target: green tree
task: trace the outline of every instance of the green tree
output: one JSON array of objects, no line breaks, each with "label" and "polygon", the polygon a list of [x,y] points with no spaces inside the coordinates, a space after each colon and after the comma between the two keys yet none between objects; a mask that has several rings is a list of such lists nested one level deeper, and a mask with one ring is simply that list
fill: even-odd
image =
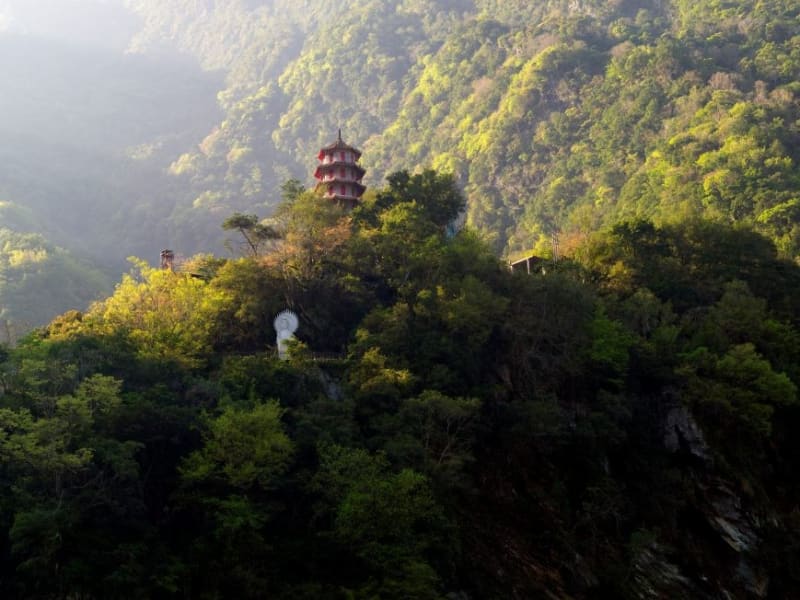
[{"label": "green tree", "polygon": [[208,421],[208,430],[203,448],[188,457],[181,473],[187,482],[218,482],[236,489],[247,490],[255,487],[267,489],[287,470],[292,454],[292,443],[283,430],[281,419],[283,411],[275,400],[257,404],[251,409],[226,408],[219,416]]},{"label": "green tree", "polygon": [[333,533],[339,543],[368,570],[355,594],[360,598],[377,594],[387,598],[417,597],[422,598],[441,598],[440,581],[429,557],[444,549],[447,543],[447,524],[424,476],[409,469],[392,474],[385,458],[380,455],[372,456],[362,450],[323,445],[320,449],[320,468],[311,485],[322,495],[333,517]]},{"label": "green tree", "polygon": [[247,215],[239,213],[235,213],[222,222],[222,228],[227,231],[238,231],[243,239],[242,245],[245,250],[245,254],[254,258],[262,254],[265,245],[280,238],[280,234],[271,226],[260,222],[256,215]]},{"label": "green tree", "polygon": [[769,362],[756,352],[752,343],[733,345],[724,355],[716,356],[703,347],[687,354],[685,372],[688,376],[688,398],[696,404],[709,424],[735,425],[758,436],[769,436],[772,430],[772,416],[776,407],[790,405],[796,402],[797,388],[784,373],[775,372]]},{"label": "green tree", "polygon": [[150,268],[142,261],[133,260],[139,271],[140,280],[130,275],[125,275],[112,296],[93,306],[84,319],[86,328],[106,334],[122,333],[132,340],[140,357],[182,364],[189,367],[200,365],[211,349],[212,341],[211,336],[213,319],[228,301],[228,296],[220,290],[211,288],[206,282],[200,279],[166,270]]}]

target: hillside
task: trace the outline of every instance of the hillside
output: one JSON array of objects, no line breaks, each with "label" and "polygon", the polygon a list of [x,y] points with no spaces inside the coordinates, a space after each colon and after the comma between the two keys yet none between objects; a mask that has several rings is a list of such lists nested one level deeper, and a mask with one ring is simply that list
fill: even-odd
[{"label": "hillside", "polygon": [[[194,258],[181,273],[153,268],[138,260],[109,297],[84,312],[67,312],[0,355],[0,589],[3,598],[113,598],[444,599],[613,598],[791,598],[800,596],[797,427],[800,422],[800,269],[759,234],[704,220],[658,227],[643,221],[620,224],[577,247],[578,261],[547,262],[544,272],[512,273],[474,232],[445,233],[465,202],[452,176],[427,171],[420,174],[396,173],[350,214],[310,192],[289,192],[272,225],[279,237],[247,259]],[[277,358],[272,321],[287,306],[297,313],[300,325],[285,362]]]},{"label": "hillside", "polygon": [[[192,189],[193,208],[203,212],[275,204],[279,183],[291,176],[306,182],[315,150],[341,126],[349,139],[362,147],[371,182],[378,185],[390,170],[431,166],[453,172],[467,193],[470,224],[493,238],[496,250],[506,252],[540,246],[556,229],[569,241],[625,216],[643,216],[663,222],[691,215],[753,225],[774,239],[787,256],[798,255],[796,232],[797,144],[798,7],[792,2],[561,2],[397,1],[340,3],[321,20],[315,2],[304,2],[301,15],[278,2],[220,2],[199,20],[182,4],[131,3],[149,24],[136,43],[143,50],[164,42],[164,31],[180,32],[167,40],[207,65],[228,70],[228,88],[221,96],[227,118],[201,143],[200,150],[185,154],[171,167]],[[237,32],[234,53],[229,32],[211,39],[210,31]],[[187,210],[186,219],[195,219],[197,210]]]},{"label": "hillside", "polygon": [[[38,238],[38,244],[53,248],[70,261],[71,268],[54,267],[47,275],[0,277],[0,312],[18,331],[41,325],[65,310],[86,308],[89,302],[112,291],[108,282],[117,278],[129,254],[154,255],[170,238],[170,182],[162,166],[207,128],[220,114],[214,96],[221,77],[204,71],[184,57],[158,60],[122,54],[138,21],[120,23],[118,32],[110,21],[104,38],[89,24],[92,19],[109,19],[110,5],[99,3],[76,15],[76,4],[67,11],[64,3],[12,3],[16,12],[8,12],[8,2],[0,3],[0,16],[16,16],[0,22],[0,175],[0,227],[4,236],[0,251],[0,265],[15,260],[13,253],[21,249],[5,235],[13,230],[13,240]],[[79,19],[89,32],[74,24]],[[29,32],[28,25],[40,27]]]},{"label": "hillside", "polygon": [[[0,546],[0,597],[34,599],[248,598],[373,600],[572,599],[777,599],[800,597],[800,396],[800,101],[800,4],[786,0],[340,0],[0,0]],[[307,190],[315,154],[339,130],[362,151],[370,189],[352,212]],[[286,361],[278,358],[273,319],[290,308],[300,323]],[[511,272],[506,260],[518,253],[536,254],[531,273]],[[166,246],[181,258],[175,271],[149,266]],[[468,226],[457,233],[449,226],[466,211]]]},{"label": "hillside", "polygon": [[[347,139],[363,149],[368,185],[379,186],[390,171],[431,167],[453,173],[466,195],[469,224],[488,238],[497,254],[547,253],[554,231],[567,253],[591,233],[622,218],[641,217],[663,224],[691,216],[754,227],[776,242],[783,257],[797,257],[798,119],[797,80],[800,69],[797,5],[787,1],[594,1],[392,0],[326,3],[315,0],[232,0],[200,3],[187,0],[37,1],[7,0],[0,4],[2,96],[0,199],[31,211],[34,232],[115,275],[128,255],[152,257],[168,245],[187,257],[197,252],[225,253],[220,223],[235,210],[267,216],[281,199],[280,185],[291,177],[308,184],[316,151],[342,128]],[[102,36],[92,22],[108,24]]]}]

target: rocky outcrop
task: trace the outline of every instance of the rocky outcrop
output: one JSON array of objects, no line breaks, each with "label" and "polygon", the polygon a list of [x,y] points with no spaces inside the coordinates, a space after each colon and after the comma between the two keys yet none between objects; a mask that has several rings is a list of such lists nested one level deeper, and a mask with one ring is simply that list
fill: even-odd
[{"label": "rocky outcrop", "polygon": [[710,450],[699,426],[687,408],[682,405],[677,405],[668,409],[664,422],[664,431],[663,442],[666,449],[672,453],[685,452],[698,460],[706,466],[712,466],[713,463]]},{"label": "rocky outcrop", "polygon": [[705,599],[710,597],[704,593],[684,574],[679,566],[673,562],[666,548],[657,542],[652,542],[639,550],[633,560],[631,582],[629,586],[630,597],[645,600],[653,600],[667,598],[682,598]]},{"label": "rocky outcrop", "polygon": [[708,483],[699,481],[698,486],[702,491],[706,502],[704,513],[709,524],[729,547],[737,553],[753,552],[758,547],[759,537],[756,531],[757,525],[754,519],[743,509],[741,497],[733,491],[725,481],[716,479]]},{"label": "rocky outcrop", "polygon": [[663,446],[670,454],[688,456],[696,468],[690,468],[686,474],[694,483],[695,501],[692,509],[709,527],[703,531],[686,531],[687,536],[695,539],[708,538],[705,542],[727,548],[726,557],[720,556],[715,567],[716,574],[703,573],[703,569],[693,577],[695,584],[669,557],[662,546],[655,543],[642,551],[634,560],[635,597],[642,598],[683,597],[705,597],[698,588],[689,593],[697,584],[716,591],[711,597],[728,598],[767,598],[770,579],[754,561],[761,541],[759,522],[732,483],[724,479],[715,469],[712,453],[698,424],[687,407],[676,403],[667,409],[663,421]]}]

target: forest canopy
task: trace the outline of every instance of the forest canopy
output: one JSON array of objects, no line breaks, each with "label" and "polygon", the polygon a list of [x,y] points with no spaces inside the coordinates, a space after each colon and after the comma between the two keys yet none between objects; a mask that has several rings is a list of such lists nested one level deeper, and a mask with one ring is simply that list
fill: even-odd
[{"label": "forest canopy", "polygon": [[[530,274],[512,273],[475,231],[447,228],[465,204],[453,176],[429,170],[419,174],[395,173],[350,213],[310,191],[295,190],[278,209],[272,246],[237,258],[195,257],[173,272],[137,260],[111,296],[83,312],[67,312],[0,355],[0,530],[0,590],[4,597],[171,598],[198,589],[198,597],[359,598],[533,597],[546,591],[561,597],[636,597],[645,588],[664,596],[698,597],[710,588],[740,595],[765,580],[771,593],[789,597],[800,591],[793,550],[800,531],[793,513],[798,455],[793,431],[798,422],[800,267],[780,257],[774,243],[752,230],[704,220],[658,226],[648,221],[627,221],[592,235],[568,258]],[[299,316],[300,326],[286,361],[277,357],[272,319],[288,306]],[[241,214],[225,223],[252,226]]]},{"label": "forest canopy", "polygon": [[[752,227],[775,242],[782,257],[797,258],[797,141],[798,6],[785,0],[582,2],[380,0],[365,2],[227,1],[200,5],[184,0],[124,0],[125,11],[78,0],[88,20],[114,11],[113,44],[99,45],[91,35],[80,48],[73,43],[83,30],[72,21],[69,32],[22,35],[23,27],[0,33],[4,89],[0,125],[3,136],[0,198],[27,211],[28,224],[15,232],[34,232],[116,277],[130,255],[153,257],[166,246],[187,257],[202,251],[226,255],[219,223],[233,213],[269,215],[281,200],[281,184],[289,178],[308,185],[318,149],[342,130],[348,142],[361,148],[369,186],[381,186],[390,172],[435,169],[453,174],[466,197],[468,224],[489,237],[496,254],[545,253],[554,232],[567,252],[597,230],[623,219],[646,219],[660,225],[697,218]],[[20,0],[7,0],[6,19],[36,32],[50,22],[53,32],[63,10],[47,15]]]},{"label": "forest canopy", "polygon": [[[0,443],[0,596],[12,598],[331,598],[356,599],[800,597],[798,512],[800,344],[799,132],[800,6],[787,0],[531,1],[523,0],[235,0],[199,3],[191,0],[74,1],[88,12],[8,0],[0,3]],[[315,157],[337,130],[362,151],[368,191],[352,211],[310,190]],[[286,308],[297,314],[300,328],[281,361],[272,322]],[[174,269],[150,266],[165,247],[174,250]],[[103,41],[92,26],[105,14],[117,19]],[[524,273],[508,269],[515,256],[530,258]]]}]

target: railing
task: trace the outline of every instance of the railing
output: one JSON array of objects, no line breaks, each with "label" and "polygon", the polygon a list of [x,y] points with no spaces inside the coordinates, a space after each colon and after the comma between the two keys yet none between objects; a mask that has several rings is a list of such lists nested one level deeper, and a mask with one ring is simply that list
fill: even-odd
[{"label": "railing", "polygon": [[334,362],[343,361],[347,359],[347,355],[343,353],[321,353],[313,352],[311,356],[312,360],[316,362]]},{"label": "railing", "polygon": [[322,180],[324,182],[330,182],[339,180],[345,182],[355,182],[357,181],[348,174],[344,175],[325,175]]}]

